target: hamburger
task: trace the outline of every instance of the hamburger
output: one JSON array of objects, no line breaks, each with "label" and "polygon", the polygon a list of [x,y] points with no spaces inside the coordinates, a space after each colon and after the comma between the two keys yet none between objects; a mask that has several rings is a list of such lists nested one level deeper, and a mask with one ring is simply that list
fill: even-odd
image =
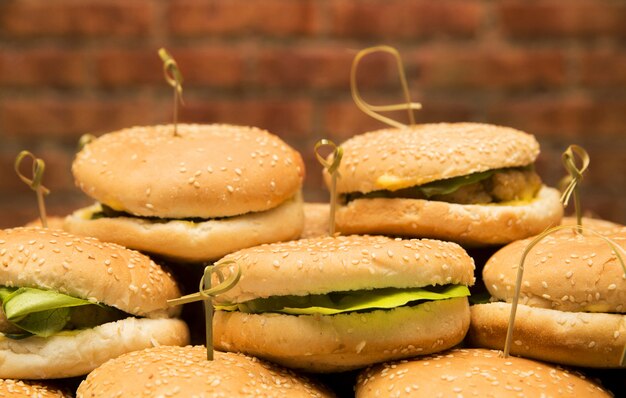
[{"label": "hamburger", "polygon": [[[624,356],[626,345],[626,275],[617,257],[605,240],[584,230],[582,234],[577,234],[573,228],[559,231],[544,238],[531,250],[526,258],[519,300],[512,337],[511,353],[518,355],[562,364],[598,368],[613,368],[626,367]],[[514,293],[517,270],[523,251],[531,241],[527,239],[509,244],[497,252],[487,262],[483,270],[483,280],[494,302],[471,306],[472,321],[469,334],[470,343],[481,347],[500,348],[504,346]],[[625,262],[626,234],[608,235],[620,249],[620,253]]]},{"label": "hamburger", "polygon": [[[537,234],[551,225],[558,225],[563,213],[558,190],[545,187],[532,166],[539,153],[539,144],[533,136],[511,128],[475,123],[441,123],[409,126],[401,129],[384,129],[355,136],[342,144],[343,158],[338,170],[337,192],[339,197],[336,219],[337,230],[346,234],[381,234],[414,237],[425,237],[454,241],[465,246],[499,245]],[[326,182],[330,183],[329,173],[324,170]]]},{"label": "hamburger", "polygon": [[[244,353],[264,358],[287,367],[314,372],[335,372],[355,369],[372,363],[430,353],[450,348],[463,340],[469,325],[468,285],[473,283],[474,262],[461,247],[454,243],[431,240],[406,240],[375,236],[346,236],[334,238],[324,237],[264,245],[239,251],[226,256],[217,263],[233,261],[240,270],[240,280],[232,289],[216,297],[213,325],[213,342],[217,349]],[[233,273],[236,265],[230,265]]]},{"label": "hamburger", "polygon": [[357,377],[356,398],[413,396],[434,397],[554,397],[558,396],[581,397],[611,397],[612,395],[597,384],[590,381],[582,374],[528,359],[513,357],[503,358],[500,352],[481,349],[455,349],[422,358],[382,364],[365,370]]},{"label": "hamburger", "polygon": [[90,236],[183,262],[201,262],[217,259],[230,252],[264,243],[297,238],[302,231],[303,219],[301,188],[304,172],[304,166],[300,155],[276,136],[261,129],[228,125],[198,125],[178,124],[178,136],[174,136],[172,125],[134,127],[104,135],[85,145],[77,155],[72,167],[76,183],[86,194],[98,201],[95,205],[77,211],[67,217],[64,228],[72,233]]},{"label": "hamburger", "polygon": [[79,376],[87,373],[107,360],[127,352],[157,345],[185,345],[189,339],[187,325],[176,317],[178,309],[168,307],[167,300],[181,296],[179,290],[171,276],[146,256],[114,244],[104,243],[92,238],[78,237],[59,231],[37,228],[17,228],[0,231],[0,301],[2,305],[0,313],[0,378],[46,379]]},{"label": "hamburger", "polygon": [[77,392],[77,398],[97,397],[102,398],[126,396],[133,397],[261,397],[334,397],[329,390],[305,377],[265,361],[239,354],[232,353],[214,352],[214,360],[206,361],[206,347],[200,346],[172,347],[162,346],[126,354],[106,363],[89,374],[79,386]]}]

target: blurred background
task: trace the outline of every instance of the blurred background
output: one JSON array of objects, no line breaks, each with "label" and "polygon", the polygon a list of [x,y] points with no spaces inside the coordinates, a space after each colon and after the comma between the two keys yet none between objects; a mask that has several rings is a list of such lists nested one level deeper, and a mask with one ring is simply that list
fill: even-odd
[{"label": "blurred background", "polygon": [[[543,148],[536,168],[549,185],[555,185],[565,173],[559,156],[572,142],[584,146],[591,155],[591,164],[583,183],[583,205],[588,213],[626,224],[626,2],[618,0],[229,0],[217,1],[195,0],[0,0],[0,227],[16,226],[37,217],[35,196],[15,175],[12,164],[19,150],[28,149],[46,161],[45,185],[53,191],[46,199],[50,214],[62,215],[91,202],[73,184],[70,168],[79,137],[85,133],[99,134],[134,125],[168,123],[172,121],[172,89],[165,83],[157,50],[165,46],[176,59],[184,77],[184,105],[179,113],[181,122],[213,123],[218,122],[259,126],[277,134],[301,152],[307,163],[305,198],[310,201],[326,201],[327,196],[313,152],[313,145],[322,136],[340,142],[353,135],[386,126],[359,111],[350,97],[349,68],[358,49],[385,43],[401,51],[414,101],[422,102],[424,108],[416,113],[417,122],[472,121],[507,125],[535,134]],[[362,96],[375,105],[402,101],[395,62],[388,55],[366,57],[358,75]],[[406,114],[391,115],[406,123]]]}]

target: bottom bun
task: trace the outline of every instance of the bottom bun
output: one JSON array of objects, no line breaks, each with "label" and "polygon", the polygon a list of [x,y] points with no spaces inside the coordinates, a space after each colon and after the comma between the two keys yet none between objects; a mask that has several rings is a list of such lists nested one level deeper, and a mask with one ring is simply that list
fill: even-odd
[{"label": "bottom bun", "polygon": [[285,366],[312,372],[336,372],[354,369],[378,362],[427,354],[447,349],[462,341],[469,326],[469,305],[466,297],[445,300],[431,301],[414,306],[404,306],[389,310],[378,310],[362,313],[348,313],[329,316],[318,315],[249,314],[238,312],[216,311],[214,319],[214,345],[221,350],[240,352],[264,358]]},{"label": "bottom bun", "polygon": [[336,218],[337,231],[347,234],[382,234],[432,238],[452,241],[465,245],[475,246],[501,244],[539,234],[548,227],[558,225],[562,217],[563,211],[558,190],[543,186],[534,202],[522,205],[466,205],[418,199],[388,198],[356,199],[337,209]]},{"label": "bottom bun", "polygon": [[419,359],[387,363],[369,368],[359,375],[355,389],[357,398],[384,397],[408,397],[412,396],[427,397],[611,397],[612,395],[600,386],[588,380],[584,375],[535,361],[514,357],[504,358],[501,352],[482,349],[455,349]]},{"label": "bottom bun", "polygon": [[[598,368],[613,368],[626,367],[621,361],[626,347],[626,315],[603,313],[587,313],[567,312],[550,309],[536,308],[520,304],[517,309],[510,352],[513,354],[568,365]],[[470,343],[474,346],[503,349],[511,310],[511,303],[498,302],[494,303],[475,305],[471,307],[471,325],[468,335]]]},{"label": "bottom bun", "polygon": [[74,234],[95,237],[103,241],[116,243],[132,249],[148,252],[184,262],[200,262],[217,259],[237,250],[262,244],[294,239],[299,237],[303,227],[304,219],[301,194],[298,194],[279,206],[268,211],[251,213],[238,216],[209,220],[197,223],[183,220],[174,220],[166,222],[155,222],[143,218],[123,217],[90,219],[92,214],[101,210],[100,204],[78,210],[66,218],[64,229]]},{"label": "bottom bun", "polygon": [[14,340],[4,337],[0,337],[0,378],[45,379],[72,377],[86,374],[108,360],[129,352],[160,345],[186,345],[190,339],[187,324],[178,319],[154,319],[130,317],[119,321],[107,323],[96,327],[74,332],[62,332],[49,338],[31,337],[20,340]]}]

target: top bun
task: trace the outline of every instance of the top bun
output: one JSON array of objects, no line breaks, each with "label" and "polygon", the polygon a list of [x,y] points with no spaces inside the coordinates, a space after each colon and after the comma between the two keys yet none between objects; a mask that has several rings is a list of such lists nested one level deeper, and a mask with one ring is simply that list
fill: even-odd
[{"label": "top bun", "polygon": [[242,250],[228,255],[218,262],[233,261],[240,267],[241,277],[238,283],[230,290],[219,295],[216,300],[237,303],[258,298],[266,298],[271,296],[323,294],[344,291],[393,287],[397,288],[420,287],[433,285],[456,284],[471,285],[474,281],[474,262],[460,246],[455,243],[424,239],[403,240],[379,236],[351,236],[311,238],[281,243],[268,244]]},{"label": "top bun", "polygon": [[[626,312],[626,279],[619,261],[606,241],[588,232],[578,235],[571,228],[556,232],[542,239],[529,253],[524,264],[523,282],[521,287],[520,302],[529,306],[575,312]],[[499,300],[512,301],[514,294],[518,265],[523,252],[533,238],[514,242],[502,248],[488,260],[483,270],[483,280],[491,295]],[[617,245],[626,248],[626,234],[609,236]],[[626,255],[622,252],[622,257],[626,263]]]},{"label": "top bun", "polygon": [[176,315],[181,309],[168,306],[167,300],[179,297],[180,292],[172,276],[146,256],[140,253],[115,244],[101,242],[95,238],[79,237],[60,231],[38,228],[14,228],[0,231],[0,286],[17,287],[30,287],[52,290],[75,297],[106,304],[131,314],[153,318]]},{"label": "top bun", "polygon": [[[425,184],[430,182],[499,168],[525,166],[533,163],[539,153],[539,145],[534,136],[511,128],[477,123],[438,123],[407,126],[401,129],[384,129],[355,136],[341,144],[343,151],[343,158],[338,170],[341,177],[337,181],[337,193],[357,192],[366,193],[379,190],[395,190]],[[328,173],[324,170],[327,185],[330,180]]]},{"label": "top bun", "polygon": [[304,166],[300,155],[275,135],[257,128],[226,125],[198,125],[178,124],[178,136],[174,136],[172,125],[134,127],[103,135],[85,146],[78,154],[72,168],[76,183],[86,194],[117,210],[124,211],[140,216],[155,216],[163,218],[206,218],[225,217],[267,210],[277,206],[300,190],[304,173]]},{"label": "top bun", "polygon": [[308,379],[271,363],[241,354],[214,351],[214,361],[206,360],[206,348],[202,346],[187,347],[161,346],[140,351],[131,352],[109,361],[89,374],[77,389],[77,398],[96,397],[104,398],[125,396],[132,397],[170,397],[174,398],[193,397],[330,397],[335,396],[324,388],[313,383]]},{"label": "top bun", "polygon": [[382,364],[366,370],[359,375],[356,390],[356,398],[409,396],[436,397],[558,397],[562,396],[577,397],[611,397],[612,395],[596,384],[589,381],[582,375],[536,361],[515,357],[503,358],[500,352],[481,349],[455,349],[416,360]]},{"label": "top bun", "polygon": [[72,396],[54,388],[49,387],[42,383],[31,381],[8,379],[0,379],[0,397],[7,398],[22,398],[26,397],[47,398],[61,398],[70,397]]},{"label": "top bun", "polygon": [[[582,217],[582,224],[584,228],[588,228],[594,231],[603,235],[626,234],[626,226],[602,219],[594,218]],[[561,225],[573,226],[577,225],[577,218],[574,216],[567,216],[562,218]]]}]

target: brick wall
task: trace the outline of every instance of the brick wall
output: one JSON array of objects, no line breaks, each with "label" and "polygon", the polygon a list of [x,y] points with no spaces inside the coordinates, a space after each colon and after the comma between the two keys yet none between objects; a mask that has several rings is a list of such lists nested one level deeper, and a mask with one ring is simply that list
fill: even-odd
[{"label": "brick wall", "polygon": [[[312,148],[314,142],[323,136],[339,140],[383,125],[361,113],[351,101],[348,78],[351,61],[359,48],[382,43],[395,46],[402,52],[413,95],[425,108],[416,114],[418,122],[470,120],[508,125],[536,134],[543,148],[537,167],[548,184],[555,184],[564,173],[558,156],[571,142],[585,146],[593,159],[584,183],[584,207],[594,214],[626,224],[626,2],[617,0],[333,0],[168,0],[1,0],[0,5],[0,227],[16,225],[36,217],[35,197],[14,175],[11,162],[20,149],[29,149],[47,161],[47,185],[53,190],[47,201],[51,214],[64,214],[89,201],[74,187],[69,170],[78,137],[87,132],[97,134],[132,125],[169,122],[171,118],[171,90],[164,82],[156,50],[163,45],[175,56],[185,77],[185,105],[180,119],[190,122],[221,122],[256,125],[277,133],[303,153],[308,165],[306,196],[309,200],[326,200]],[[364,97],[377,104],[400,101],[395,65],[384,57],[368,58],[359,76]]]}]

